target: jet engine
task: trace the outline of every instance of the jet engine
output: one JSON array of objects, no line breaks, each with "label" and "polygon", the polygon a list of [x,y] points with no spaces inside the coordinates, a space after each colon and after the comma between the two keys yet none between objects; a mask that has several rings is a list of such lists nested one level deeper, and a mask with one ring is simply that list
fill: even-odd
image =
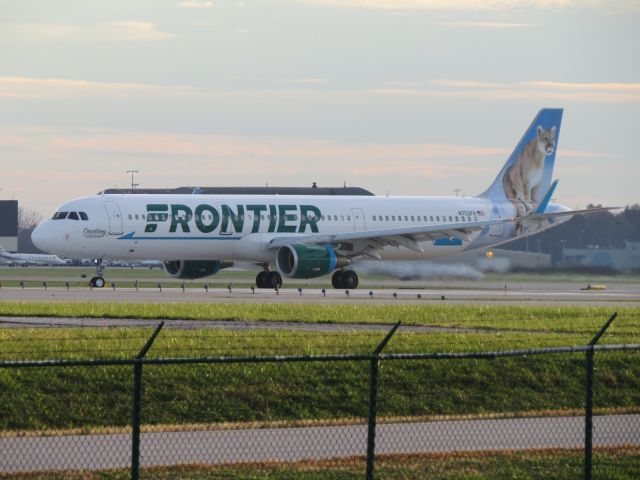
[{"label": "jet engine", "polygon": [[218,272],[219,270],[233,266],[233,262],[225,260],[200,261],[186,260],[173,260],[171,261],[162,261],[163,268],[167,275],[173,278],[182,279],[197,279],[212,275]]},{"label": "jet engine", "polygon": [[336,268],[340,268],[350,263],[349,259],[345,257],[337,256],[335,252],[331,246],[322,244],[317,245],[313,244],[309,245],[303,244],[291,244],[279,248],[276,257],[276,265],[278,269],[283,275],[293,278],[312,278],[324,275],[330,273]]}]

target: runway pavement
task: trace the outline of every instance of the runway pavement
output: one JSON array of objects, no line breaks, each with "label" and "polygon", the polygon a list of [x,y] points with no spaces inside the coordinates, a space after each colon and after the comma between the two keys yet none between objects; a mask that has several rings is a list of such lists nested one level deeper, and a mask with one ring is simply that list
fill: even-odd
[{"label": "runway pavement", "polygon": [[[210,465],[245,462],[288,462],[304,460],[325,460],[365,455],[367,439],[367,425],[362,425],[291,428],[274,428],[143,433],[141,437],[141,465],[145,467],[197,463]],[[382,423],[377,426],[376,454],[407,454],[439,452],[517,450],[552,448],[580,448],[584,441],[584,417],[546,417],[542,418],[526,418],[444,421],[409,423]],[[127,468],[130,464],[131,435],[126,434],[32,437],[0,437],[0,471],[12,472],[63,469],[86,469]],[[595,416],[593,446],[640,445],[640,414]]]},{"label": "runway pavement", "polygon": [[640,306],[640,284],[618,284],[609,286],[606,290],[584,290],[585,284],[563,283],[512,283],[505,285],[459,282],[450,287],[404,288],[360,288],[352,291],[315,288],[284,288],[278,291],[266,289],[233,288],[188,288],[184,291],[180,288],[114,288],[90,289],[86,287],[67,289],[63,287],[36,288],[0,287],[0,301],[5,300],[36,302],[72,301],[77,302],[183,303],[222,303],[226,304],[263,303],[361,304],[422,304],[437,303],[488,304],[587,305],[614,306],[618,305]]}]

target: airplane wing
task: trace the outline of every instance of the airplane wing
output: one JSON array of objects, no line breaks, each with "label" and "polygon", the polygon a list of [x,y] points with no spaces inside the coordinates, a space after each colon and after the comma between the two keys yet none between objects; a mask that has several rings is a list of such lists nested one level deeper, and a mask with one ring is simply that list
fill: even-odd
[{"label": "airplane wing", "polygon": [[491,220],[451,224],[435,225],[429,225],[349,232],[327,235],[304,235],[274,238],[269,244],[269,248],[277,248],[294,243],[318,244],[318,243],[338,245],[351,244],[346,250],[352,250],[355,255],[373,251],[386,246],[402,246],[418,252],[424,252],[418,242],[431,240],[446,239],[454,237],[464,241],[469,241],[471,233],[489,226],[515,222],[515,218]]},{"label": "airplane wing", "polygon": [[284,237],[276,237],[270,241],[269,248],[273,249],[292,244],[329,244],[337,246],[341,250],[353,252],[349,256],[367,255],[378,258],[376,250],[388,246],[402,246],[421,253],[425,250],[417,242],[453,238],[463,241],[470,241],[470,233],[495,225],[519,222],[540,222],[555,217],[596,213],[616,209],[616,207],[603,207],[591,209],[538,213],[534,212],[524,217],[513,217],[501,219],[451,224],[435,225],[429,225],[339,233],[330,235],[317,235],[307,234]]}]

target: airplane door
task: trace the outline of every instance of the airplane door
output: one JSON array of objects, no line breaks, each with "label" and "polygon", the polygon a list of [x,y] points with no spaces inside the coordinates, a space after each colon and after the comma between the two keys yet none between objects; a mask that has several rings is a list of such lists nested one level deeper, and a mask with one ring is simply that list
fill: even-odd
[{"label": "airplane door", "polygon": [[114,235],[121,235],[123,232],[121,212],[117,203],[108,201],[110,202],[104,202],[104,205],[107,212],[109,223],[109,234]]},{"label": "airplane door", "polygon": [[354,231],[362,231],[366,230],[365,216],[363,210],[358,208],[351,209],[353,219]]}]

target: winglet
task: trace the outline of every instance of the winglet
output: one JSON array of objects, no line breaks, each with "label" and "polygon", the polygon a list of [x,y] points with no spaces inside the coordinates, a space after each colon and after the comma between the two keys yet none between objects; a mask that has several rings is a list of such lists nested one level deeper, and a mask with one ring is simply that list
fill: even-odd
[{"label": "winglet", "polygon": [[559,181],[556,179],[551,185],[549,189],[541,201],[534,213],[539,214],[544,213],[550,201]]}]

